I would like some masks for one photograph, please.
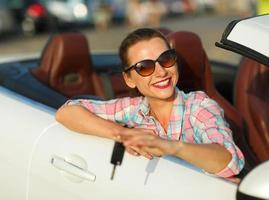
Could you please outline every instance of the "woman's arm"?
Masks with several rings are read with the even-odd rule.
[[[207,172],[215,174],[221,171],[225,168],[226,168],[229,162],[231,161],[232,157],[231,153],[226,149],[222,146],[218,144],[195,144],[180,142],[174,142],[172,150],[174,150],[174,155],[183,159],[193,164],[194,165],[199,167]]]
[[[141,133],[148,134],[154,134],[153,130],[147,129],[138,129],[134,128],[132,129],[123,127],[123,126],[112,121],[104,119],[96,115],[84,107],[80,105],[65,105],[57,111],[55,116],[57,121],[64,125],[66,127],[76,132],[103,137],[115,140],[121,142],[121,135],[124,134],[130,135],[128,134],[136,135]],[[132,146],[130,146],[125,148],[131,155],[137,156],[141,155],[149,159],[152,159],[152,155],[137,148]]]
[[[214,173],[214,174],[219,172],[226,167],[231,160],[233,155],[222,146],[218,144],[193,144],[187,143],[180,141],[173,141],[162,139],[156,135],[148,134],[142,134],[142,133],[138,135],[133,135],[126,138],[124,142],[124,146],[134,146],[141,149],[141,150],[149,153],[155,156],[160,156],[169,155],[176,156],[187,161],[192,164],[210,173]]]
[[[74,131],[86,134],[94,135],[107,138],[113,139],[115,140],[119,134],[123,131],[124,127],[112,121],[108,120],[106,120],[96,115],[80,105],[69,105],[61,107],[58,111],[57,111],[55,116],[57,121],[64,125],[66,127]]]

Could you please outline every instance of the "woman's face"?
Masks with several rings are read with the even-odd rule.
[[[130,70],[130,75],[124,73],[124,77],[126,82],[129,87],[133,88],[137,87],[138,90],[145,96],[149,98],[149,100],[153,99],[164,100],[171,100],[174,96],[174,90],[178,80],[178,70],[176,62],[172,67],[166,68],[162,67],[157,61],[155,64],[155,68],[154,72],[150,75],[144,77],[140,75],[134,70]],[[137,43],[130,47],[127,54],[130,65],[131,66],[143,60],[149,59],[154,61],[164,52],[169,49],[168,48],[164,41],[160,38],[156,37],[149,40],[144,40]]]

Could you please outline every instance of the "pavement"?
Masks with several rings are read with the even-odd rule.
[[[215,42],[220,40],[224,30],[230,21],[241,18],[238,16],[227,16],[205,15],[199,15],[195,16],[180,16],[162,20],[161,27],[166,27],[174,31],[183,30],[195,32],[199,35],[209,58],[215,60],[224,61],[232,64],[236,64],[240,61],[240,56],[234,53],[215,47]],[[29,56],[34,55],[39,56],[47,41],[50,36],[50,33],[43,33],[32,37],[29,37],[18,35],[2,38],[0,41],[0,60],[9,57]],[[110,26],[106,31],[95,30],[94,28],[89,28],[80,30],[87,36],[91,52],[116,52],[123,37],[131,31],[131,28],[129,28],[123,24]]]

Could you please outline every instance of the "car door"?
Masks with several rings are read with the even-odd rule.
[[[1,113],[0,118],[0,187],[0,200],[26,200],[27,177],[32,150],[33,147],[43,130],[43,127],[47,127],[54,122],[52,115],[54,110],[23,97],[1,86],[0,87],[0,109]]]
[[[234,199],[236,189],[235,185],[217,178],[208,176],[180,160],[172,157],[162,158],[156,158],[150,161],[142,157],[135,157],[125,153],[122,164],[116,168],[114,180],[110,179],[113,167],[110,163],[114,142],[107,139],[76,133],[68,130],[59,124],[55,123],[50,126],[40,138],[33,151],[29,176],[28,189],[28,200],[33,200],[62,199],[69,200],[74,199],[78,200],[83,199],[157,199],[173,198],[182,199],[226,199],[224,200]]]

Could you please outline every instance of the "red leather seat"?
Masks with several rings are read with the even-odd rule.
[[[61,33],[54,36],[50,39],[43,51],[40,63],[38,67],[32,70],[32,74],[39,80],[45,84],[59,92],[68,97],[83,95],[95,95],[100,97],[104,97],[103,87],[99,78],[93,70],[89,50],[88,43],[85,36],[81,33],[77,32],[71,33]]]
[[[240,65],[236,80],[235,97],[235,104],[237,108],[245,119],[248,130],[248,139],[250,144],[257,156],[260,161],[264,161],[269,159],[269,89],[268,85],[269,81],[269,68],[255,61],[244,57]]]
[[[210,63],[204,50],[199,36],[191,32],[181,31],[178,32],[173,32],[167,36],[171,42],[177,53],[179,57],[178,61],[179,71],[179,78],[178,87],[186,92],[197,90],[201,90],[207,93],[207,95],[216,101],[223,109],[225,114],[225,118],[230,125],[230,127],[233,132],[233,136],[236,143],[240,148],[244,154],[246,158],[246,168],[250,169],[258,163],[254,156],[249,146],[245,137],[244,131],[243,120],[241,116],[234,106],[229,103],[216,89],[213,81]]]

